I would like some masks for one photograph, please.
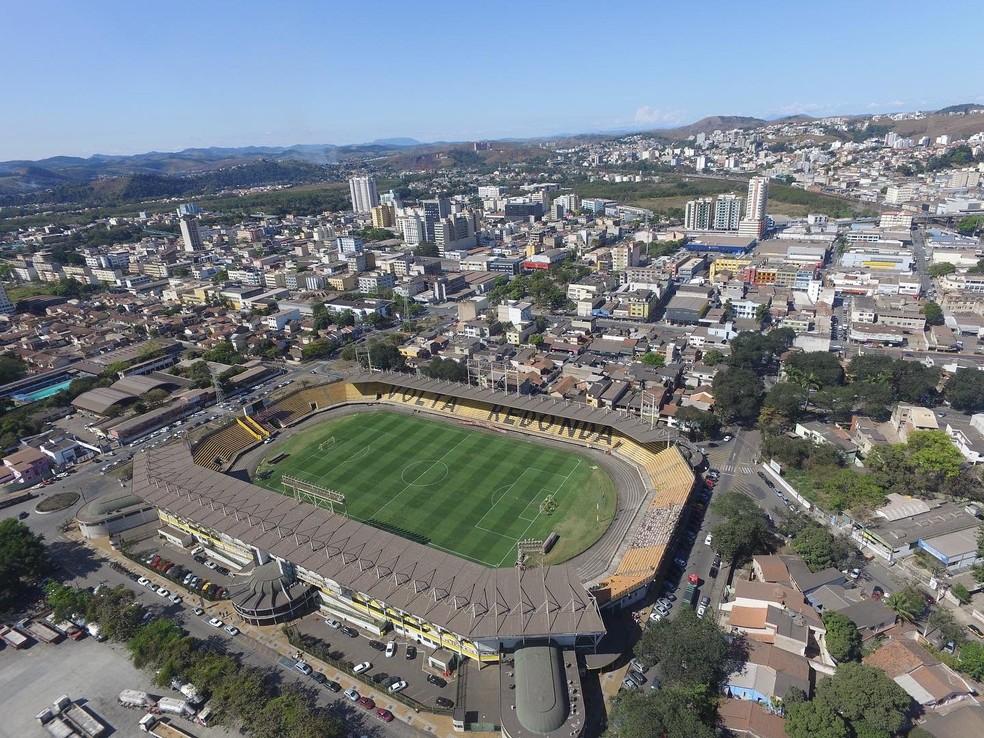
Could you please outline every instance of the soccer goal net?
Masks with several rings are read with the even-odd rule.
[[[319,451],[325,451],[333,448],[336,442],[334,435],[319,444]]]

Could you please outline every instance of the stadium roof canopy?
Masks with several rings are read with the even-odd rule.
[[[652,429],[650,423],[635,416],[607,408],[599,408],[542,395],[529,396],[478,387],[466,384],[396,372],[374,371],[347,375],[346,380],[353,383],[382,383],[411,390],[435,393],[511,409],[520,412],[533,412],[571,420],[607,426],[641,444],[666,441],[666,432]]]
[[[98,387],[81,394],[74,399],[71,404],[79,409],[86,410],[101,415],[107,414],[111,408],[119,404],[135,401],[138,396],[110,387]]]
[[[132,484],[133,494],[195,525],[221,533],[396,608],[472,640],[576,634],[601,635],[606,630],[595,600],[582,585],[573,566],[565,565],[528,569],[487,567],[243,481],[196,465],[186,443],[174,443],[135,455]]]

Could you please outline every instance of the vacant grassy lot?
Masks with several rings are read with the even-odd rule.
[[[344,513],[353,518],[492,567],[514,565],[517,540],[544,539],[555,530],[561,537],[547,561],[561,562],[591,546],[607,528],[615,509],[615,488],[608,474],[584,456],[498,433],[467,429],[439,421],[393,413],[377,412],[350,416],[325,423],[272,447],[267,458],[288,454],[276,464],[260,463],[256,483],[287,495],[280,479],[284,474],[346,495]]]

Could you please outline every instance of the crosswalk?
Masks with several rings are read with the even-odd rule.
[[[750,474],[754,471],[752,466],[741,464],[737,465],[733,464],[727,464],[721,468],[721,473],[735,474],[733,473],[744,474]]]

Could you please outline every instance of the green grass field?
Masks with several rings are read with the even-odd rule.
[[[503,434],[472,429],[410,415],[374,411],[325,422],[280,444],[272,444],[267,459],[283,453],[288,456],[275,464],[260,462],[255,483],[286,495],[280,479],[285,474],[345,494],[345,515],[492,567],[511,566],[516,562],[516,542],[527,538],[544,539],[554,530],[561,536],[546,563],[561,562],[588,548],[606,529],[615,511],[615,488],[608,474],[586,457]],[[552,494],[555,505],[540,505]]]

